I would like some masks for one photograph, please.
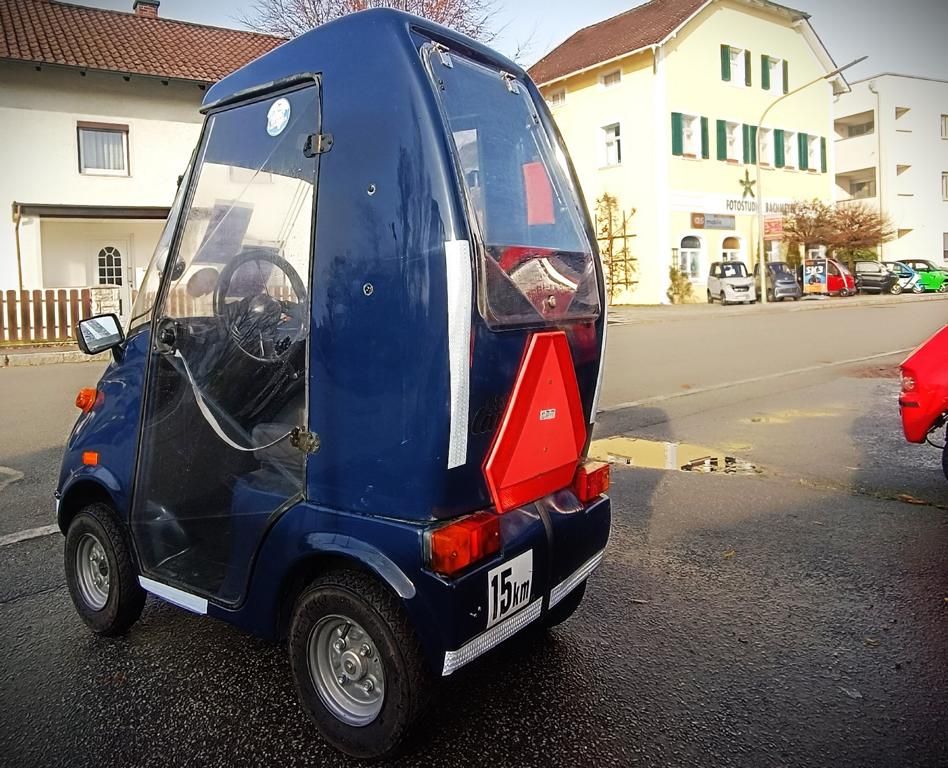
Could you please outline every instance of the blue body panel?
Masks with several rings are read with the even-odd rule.
[[[333,134],[333,148],[319,159],[310,302],[308,428],[320,436],[321,450],[307,458],[304,500],[280,507],[248,479],[239,481],[234,498],[234,525],[238,529],[228,592],[245,595],[234,605],[209,604],[209,613],[267,638],[281,632],[281,599],[291,574],[315,557],[341,557],[373,572],[402,599],[435,669],[445,654],[486,629],[487,572],[501,562],[532,548],[535,562],[531,600],[544,595],[604,548],[609,534],[610,504],[605,496],[584,507],[566,490],[502,516],[503,552],[455,579],[442,578],[424,569],[424,533],[442,521],[492,506],[481,470],[518,372],[527,340],[533,331],[563,329],[569,340],[587,425],[591,423],[601,360],[605,318],[499,331],[489,330],[475,303],[471,319],[469,409],[466,464],[447,470],[450,406],[446,241],[465,241],[477,253],[452,147],[419,47],[432,40],[519,77],[532,95],[546,131],[563,146],[537,89],[516,64],[453,32],[398,12],[378,9],[333,22],[285,44],[212,86],[204,102],[210,111],[238,98],[243,91],[306,73],[317,75],[321,89],[321,132]],[[110,365],[98,386],[105,399],[80,418],[69,439],[57,492],[62,501],[61,526],[77,511],[69,496],[85,480],[100,484],[126,522],[131,506],[150,333],[144,328],[126,342],[123,359]],[[98,467],[84,467],[80,455],[90,449],[101,454]],[[471,283],[477,285],[476,255],[471,257]],[[587,238],[595,244],[595,233],[584,214]],[[599,270],[600,301],[605,302]]]

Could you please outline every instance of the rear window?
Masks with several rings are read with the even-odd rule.
[[[443,55],[430,49],[429,61],[454,147],[474,222],[483,244],[479,274],[479,305],[489,326],[531,325],[553,320],[595,318],[601,313],[594,253],[585,232],[579,200],[566,169],[565,156],[544,129],[536,107],[523,83],[497,70],[488,68],[453,54]]]

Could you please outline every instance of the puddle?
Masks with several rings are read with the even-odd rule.
[[[725,453],[719,450],[692,444],[623,437],[615,437],[592,441],[589,457],[614,464],[662,470],[751,475],[761,474],[761,470],[752,463]]]
[[[741,419],[741,423],[750,424],[787,424],[798,420],[807,419],[828,418],[838,416],[838,412],[834,411],[822,411],[812,410],[793,409],[788,410],[759,414]]]

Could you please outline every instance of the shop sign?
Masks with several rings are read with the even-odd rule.
[[[827,261],[823,259],[811,259],[809,258],[804,260],[803,287],[804,293],[811,294],[821,294],[827,292]]]
[[[732,215],[712,214],[693,212],[691,214],[691,225],[693,229],[703,229],[732,230],[736,229],[736,217]]]
[[[783,226],[784,220],[782,215],[769,215],[764,217],[764,240],[781,240],[783,237]]]

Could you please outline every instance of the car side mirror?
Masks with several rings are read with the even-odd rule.
[[[119,319],[114,313],[95,316],[78,321],[76,337],[79,347],[85,354],[94,355],[118,347],[124,340],[124,334]]]

